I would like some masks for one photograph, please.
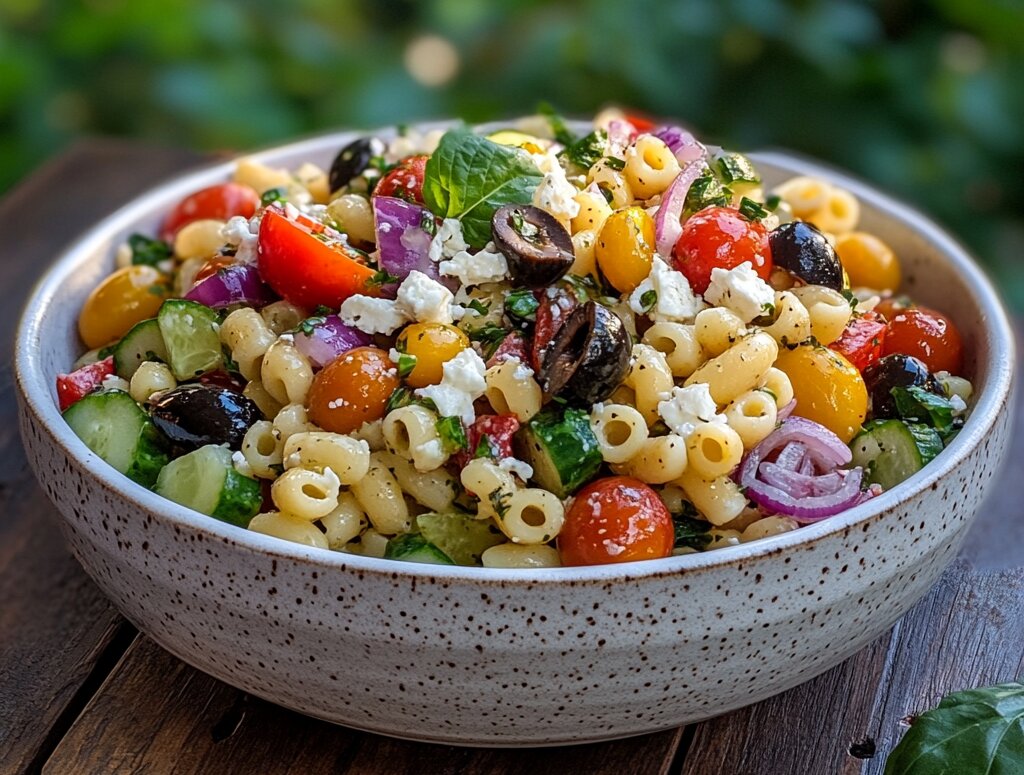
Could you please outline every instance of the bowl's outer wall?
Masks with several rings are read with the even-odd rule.
[[[592,573],[453,575],[296,548],[188,516],[180,516],[114,474],[96,475],[102,463],[75,443],[54,412],[44,407],[53,376],[76,356],[75,320],[84,295],[111,268],[111,249],[130,228],[105,234],[62,280],[59,303],[49,303],[19,338],[19,375],[22,433],[31,463],[46,492],[65,518],[65,534],[84,567],[130,620],[179,657],[234,686],[306,713],[343,724],[402,737],[470,745],[555,744],[635,734],[709,717],[783,691],[838,663],[878,636],[922,596],[953,557],[1005,452],[1010,421],[1006,373],[994,373],[990,336],[1013,357],[999,306],[987,309],[932,239],[882,211],[870,190],[852,184],[864,203],[864,224],[891,242],[905,263],[908,291],[951,313],[964,330],[976,380],[990,397],[983,422],[960,447],[960,463],[942,472],[944,454],[928,468],[942,474],[908,482],[904,496],[882,496],[891,507],[827,533],[804,529],[809,540],[782,547],[775,539],[712,557],[684,558]],[[281,164],[328,160],[343,139],[278,153]],[[150,228],[180,193],[206,182],[196,179],[154,199],[134,222]],[[761,158],[763,170],[778,179],[784,170],[805,168],[771,153]]]

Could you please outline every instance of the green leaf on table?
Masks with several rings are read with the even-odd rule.
[[[439,217],[460,219],[466,242],[473,248],[482,248],[491,238],[491,220],[495,211],[503,205],[529,203],[537,186],[543,177],[526,152],[497,144],[464,128],[447,131],[426,165],[423,192],[425,205]]]
[[[1013,682],[954,693],[944,698],[937,707],[918,716],[887,760],[884,775],[922,775],[987,773],[991,775],[1009,775],[1022,772],[1024,760],[1024,683]]]

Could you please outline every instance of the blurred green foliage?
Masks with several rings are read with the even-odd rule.
[[[832,0],[436,0],[250,0],[0,0],[0,191],[71,139],[83,133],[106,133],[210,149],[247,148],[330,127],[365,126],[452,115],[478,121],[532,111],[541,99],[581,116],[611,102],[683,119],[710,140],[740,148],[783,146],[834,162],[921,206],[958,232],[994,269],[1008,295],[1024,309],[1024,4],[1017,0]],[[402,58],[411,40],[427,31],[451,41],[460,59],[458,74],[442,86],[426,87],[411,76]]]

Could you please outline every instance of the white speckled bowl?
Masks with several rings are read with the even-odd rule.
[[[170,206],[192,190],[226,178],[232,164],[214,165],[159,187],[103,221],[62,256],[30,297],[18,335],[16,360],[23,440],[39,480],[64,517],[64,531],[82,565],[132,622],[179,658],[241,689],[304,713],[360,729],[419,740],[482,746],[538,745],[592,741],[662,729],[720,714],[788,689],[841,662],[891,626],[931,586],[955,554],[1005,453],[1010,423],[1008,403],[1014,355],[1010,326],[991,285],[959,245],[921,215],[855,180],[780,153],[754,155],[770,183],[792,173],[824,174],[852,190],[862,200],[864,227],[891,243],[903,261],[907,292],[950,313],[964,332],[969,369],[981,396],[962,433],[932,464],[901,486],[849,512],[792,533],[710,553],[616,566],[521,571],[421,566],[307,549],[215,521],[163,499],[114,472],[72,434],[55,408],[54,375],[67,369],[80,351],[75,320],[86,295],[112,267],[114,248],[129,232],[153,230]],[[308,159],[325,165],[354,134],[345,133],[308,140],[257,154],[264,161],[290,167]]]

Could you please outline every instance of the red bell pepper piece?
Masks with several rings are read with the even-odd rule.
[[[82,367],[68,374],[59,374],[56,379],[56,386],[60,410],[64,411],[86,395],[98,389],[105,378],[115,374],[113,356]]]
[[[486,456],[496,461],[513,456],[512,441],[514,435],[520,426],[519,420],[511,413],[501,415],[486,415],[478,417],[468,430],[467,434],[468,448],[452,458],[454,465],[459,469],[463,468],[468,462],[476,457],[476,453],[482,442],[486,442]]]
[[[862,371],[879,359],[882,355],[885,337],[888,329],[885,319],[874,311],[853,315],[839,339],[828,346],[843,355],[857,368]]]

